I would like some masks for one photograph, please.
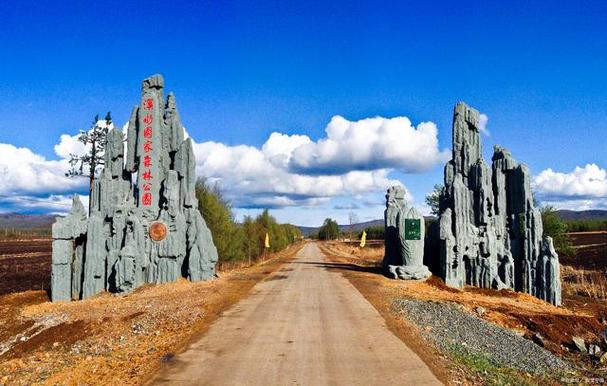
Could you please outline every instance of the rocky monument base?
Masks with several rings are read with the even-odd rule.
[[[405,200],[405,189],[399,186],[395,186],[388,189],[386,196],[385,225],[385,253],[383,263],[383,268],[386,275],[395,279],[414,280],[422,280],[428,278],[431,274],[430,270],[423,263],[425,226],[423,216],[414,208],[408,206]]]

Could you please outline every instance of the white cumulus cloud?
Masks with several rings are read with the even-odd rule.
[[[55,154],[61,158],[65,159],[69,159],[72,154],[85,154],[90,146],[87,146],[78,140],[79,134],[75,135],[63,134],[60,137],[60,142],[54,146]]]
[[[24,213],[38,213],[42,212],[52,214],[64,214],[70,210],[72,206],[72,195],[56,194],[50,194],[43,197],[23,195],[15,195],[4,197],[2,197],[1,203],[0,212],[7,213],[18,211]],[[85,207],[88,207],[88,196],[79,195],[79,197]]]
[[[479,131],[486,136],[490,136],[490,133],[487,127],[488,121],[489,119],[487,115],[482,113],[479,116]]]
[[[38,211],[58,213],[67,211],[71,205],[71,193],[87,191],[88,179],[80,177],[69,177],[65,175],[71,167],[68,161],[72,154],[78,155],[85,154],[90,148],[77,140],[80,135],[62,134],[59,139],[59,143],[54,146],[54,151],[59,159],[51,160],[24,147],[17,147],[11,144],[0,143],[0,210],[21,211],[25,212]],[[97,124],[105,128],[106,122],[102,119]],[[110,130],[114,125],[109,125]]]
[[[79,178],[69,178],[64,175],[69,168],[69,162],[65,159],[57,160],[48,160],[44,157],[33,152],[27,148],[19,148],[9,144],[0,144],[0,194],[25,193],[53,193],[64,192],[84,186],[84,181]]]
[[[320,206],[337,197],[383,196],[388,186],[403,184],[389,176],[392,171],[421,172],[448,159],[448,152],[439,152],[436,124],[429,122],[423,122],[414,127],[407,117],[386,118],[376,117],[353,122],[336,115],[326,127],[326,137],[314,142],[306,135],[291,135],[273,132],[261,147],[245,145],[230,146],[212,141],[194,144],[198,175],[207,178],[209,182],[218,184],[235,207],[246,208],[272,207],[276,208],[298,206],[309,207]],[[53,149],[58,159],[50,160],[25,148],[18,148],[9,144],[0,144],[0,195],[1,206],[13,208],[21,207],[24,211],[39,210],[55,211],[69,208],[69,198],[72,193],[86,191],[86,180],[82,178],[69,178],[64,175],[70,168],[68,161],[72,154],[85,154],[89,149],[78,140],[79,135],[63,134]]]
[[[607,208],[607,171],[594,163],[588,164],[583,167],[577,167],[572,171],[568,173],[556,172],[549,168],[543,171],[533,179],[535,189],[540,199],[545,203],[561,209],[586,210],[591,209],[600,209]]]
[[[326,128],[326,137],[314,142],[302,141],[302,144],[294,149],[289,163],[290,169],[296,172],[311,174],[340,174],[353,170],[374,170],[386,168],[397,169],[406,173],[418,173],[426,171],[449,159],[449,151],[439,151],[436,125],[431,122],[423,122],[414,127],[407,117],[384,118],[380,117],[369,118],[356,121],[350,121],[340,116],[334,116]]]
[[[305,135],[289,135],[273,132],[264,144],[262,148],[263,153],[267,156],[274,165],[281,166],[287,166],[290,162],[293,151],[303,145],[311,143],[311,139]]]
[[[607,197],[607,171],[594,164],[588,164],[583,167],[576,167],[572,172],[568,173],[556,172],[549,168],[543,171],[533,179],[537,192],[545,196],[558,197],[596,198],[603,197]]]
[[[62,134],[60,137],[60,142],[54,146],[54,150],[58,157],[65,159],[69,159],[72,154],[78,155],[85,154],[91,148],[90,143],[86,145],[79,140],[81,133],[73,135],[67,134]],[[103,128],[107,127],[110,131],[114,126],[113,122],[108,126],[105,120],[98,120],[96,125]],[[128,121],[122,128],[123,133],[127,133]]]
[[[399,181],[388,178],[390,170],[384,169],[369,171],[352,171],[337,175],[305,175],[290,172],[283,163],[292,155],[288,153],[278,154],[269,150],[267,144],[276,139],[271,137],[261,149],[247,145],[231,146],[215,142],[206,142],[194,145],[198,175],[206,178],[212,183],[218,183],[236,206],[246,207],[281,206],[313,206],[325,202],[332,197],[383,190],[392,185],[403,185]]]

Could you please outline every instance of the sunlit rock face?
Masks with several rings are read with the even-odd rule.
[[[509,151],[499,146],[495,146],[491,166],[483,161],[479,127],[479,112],[460,102],[455,107],[453,122],[453,148],[452,159],[444,166],[445,188],[441,198],[439,222],[440,234],[440,275],[449,286],[460,288],[465,284],[494,289],[509,288],[530,294],[556,305],[561,305],[561,288],[558,256],[554,250],[551,237],[543,237],[541,212],[535,207],[530,184],[530,172],[527,166],[516,162]]]
[[[141,103],[133,109],[128,126],[125,155],[123,132],[113,129],[108,133],[104,156],[104,169],[94,182],[91,195],[91,210],[89,218],[79,199],[75,196],[72,210],[67,217],[58,219],[53,226],[52,301],[87,298],[103,291],[126,293],[145,283],[160,283],[174,281],[183,276],[193,281],[213,279],[218,256],[210,232],[198,209],[198,202],[195,196],[195,162],[191,139],[185,139],[174,95],[170,92],[165,100],[163,95],[164,81],[160,74],[143,80]]]
[[[386,195],[385,226],[385,253],[383,263],[384,272],[391,277],[408,280],[413,279],[418,280],[427,278],[431,274],[428,268],[423,264],[424,250],[424,218],[415,208],[408,206],[405,197],[405,189],[399,186],[389,188]]]

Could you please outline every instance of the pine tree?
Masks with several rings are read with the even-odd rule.
[[[432,192],[428,194],[425,198],[425,203],[430,207],[432,215],[438,216],[440,213],[440,201],[441,197],[444,193],[444,186],[439,184],[435,184]]]
[[[69,177],[83,176],[89,178],[89,195],[91,194],[95,177],[99,168],[104,165],[104,153],[107,134],[112,123],[111,115],[109,111],[104,119],[105,125],[99,119],[98,115],[95,116],[90,129],[86,131],[81,131],[78,140],[84,144],[88,149],[88,153],[79,155],[77,154],[70,154],[70,158],[69,163],[71,168],[65,175]],[[90,213],[92,200],[89,200],[89,211]]]

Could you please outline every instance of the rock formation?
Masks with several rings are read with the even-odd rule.
[[[388,189],[386,196],[385,225],[385,254],[383,262],[383,267],[386,274],[396,279],[425,279],[431,274],[428,268],[423,264],[424,250],[424,217],[414,208],[408,206],[405,200],[405,189],[399,186],[395,186]]]
[[[72,293],[80,294],[83,274],[84,251],[87,229],[87,216],[85,208],[76,194],[73,198],[72,208],[68,216],[62,218],[58,218],[52,227],[52,234],[53,238],[52,249],[52,271],[51,276],[52,300],[68,300],[72,297]]]
[[[530,294],[556,305],[561,304],[561,293],[558,255],[554,251],[551,238],[543,236],[541,213],[534,204],[530,183],[530,173],[528,167],[515,161],[509,151],[498,146],[494,148],[491,167],[483,161],[479,127],[479,112],[460,102],[455,107],[453,123],[453,147],[452,160],[445,165],[445,185],[440,204],[440,275],[449,286],[461,288],[466,284],[487,288],[509,288]]]
[[[143,80],[141,104],[133,109],[128,125],[126,151],[122,132],[114,128],[107,134],[103,170],[94,182],[91,194],[91,210],[89,218],[80,202],[75,196],[72,210],[66,218],[58,218],[53,227],[52,301],[88,298],[102,291],[127,292],[145,283],[158,283],[174,281],[183,276],[193,281],[207,280],[213,277],[218,256],[210,233],[200,213],[195,195],[195,162],[191,139],[184,140],[184,131],[173,94],[169,93],[165,103],[163,96],[164,81],[160,74]],[[131,181],[136,173],[136,182]]]

